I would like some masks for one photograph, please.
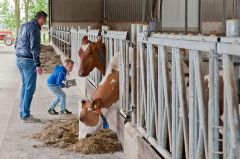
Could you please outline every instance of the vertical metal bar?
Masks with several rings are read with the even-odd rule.
[[[224,88],[226,91],[227,102],[228,108],[228,114],[230,127],[231,133],[231,141],[230,158],[232,154],[232,156],[234,156],[238,153],[237,150],[237,142],[239,141],[240,135],[240,131],[239,129],[240,125],[239,114],[237,90],[236,79],[235,79],[233,62],[231,60],[230,55],[223,55],[223,61],[224,77],[224,81],[225,83]]]
[[[136,77],[137,81],[136,82],[136,99],[137,97],[136,101],[137,117],[137,126],[140,126],[140,108],[141,110],[140,105],[140,97],[141,93],[140,90],[141,92],[140,83],[140,48],[141,50],[140,45],[142,45],[141,43],[137,42],[137,50],[136,55],[137,53],[136,57],[137,55],[136,64],[136,73],[137,71]]]
[[[176,145],[177,145],[177,149],[176,153],[177,159],[181,159],[182,157],[183,143],[184,134],[183,136],[184,132],[183,131],[183,124],[182,117],[180,117],[178,131],[177,131],[178,133]],[[186,157],[187,159],[187,154]]]
[[[147,76],[147,104],[146,109],[147,107],[146,111],[147,110],[146,114],[147,112],[147,120],[146,124],[147,122],[146,126],[147,130],[147,135],[150,136],[150,118],[151,114],[150,113],[150,103],[151,105],[150,101],[151,103],[150,97],[151,99],[150,92],[151,94],[150,89],[151,86],[150,83],[151,85],[150,81],[151,83],[150,78],[149,63],[149,50],[151,46],[151,44],[147,44],[147,54],[146,52],[147,60],[147,64],[146,62],[147,66],[147,72],[146,70]]]
[[[163,75],[161,76],[163,85],[164,107],[166,111],[167,115],[167,119],[168,133],[169,139],[170,151],[172,148],[172,139],[171,137],[172,133],[171,114],[170,97],[170,81],[168,63],[168,55],[166,54],[165,47],[163,46],[159,46],[158,49],[159,51],[158,56],[160,56],[162,60],[161,62],[162,68],[163,69],[159,71],[159,74]],[[158,102],[160,102],[159,100]]]
[[[162,136],[161,140],[161,144],[163,148],[166,148],[167,146],[167,131],[168,133],[167,122],[168,122],[167,119],[167,112],[165,108],[163,110],[163,117],[161,118],[164,118],[160,120],[162,120],[162,125],[161,130],[162,128],[161,132],[162,130],[161,136],[162,134],[161,138]]]
[[[123,44],[121,40],[120,42],[120,50],[119,55],[120,53],[119,64],[119,73],[120,71],[119,76],[119,88],[120,86],[119,90],[120,94],[119,95],[119,106],[121,110],[123,107],[123,73],[122,75],[123,67],[123,62],[122,58],[123,50]]]
[[[126,102],[125,100],[126,104],[126,109],[127,115],[130,115],[131,112],[129,102],[129,98],[130,100],[129,95],[129,45],[127,40],[125,46],[125,66],[124,71],[126,76],[125,76],[126,78],[125,79],[126,83],[125,81],[126,85],[125,83],[126,89]]]
[[[176,95],[177,95],[176,92],[177,87],[176,84],[176,71],[175,54],[175,48],[173,48],[172,51],[172,70],[171,68],[172,72],[172,144],[173,142],[172,147],[172,155],[173,159],[177,159],[176,153],[177,149],[176,145],[177,137],[177,125],[178,123],[176,121],[176,117],[177,111],[176,106],[177,108]]]
[[[155,51],[154,53],[154,48],[151,46],[149,54],[150,56],[150,62],[149,60],[150,67],[150,71],[149,69],[151,76],[150,75],[151,79],[151,84],[152,100],[153,98],[152,103],[152,123],[153,121],[152,126],[153,126],[152,129],[152,134],[153,136],[156,131],[158,127],[157,112],[158,108],[157,110],[157,90],[156,92],[157,88],[157,82],[156,84],[157,76],[157,71],[155,66],[157,65],[155,58],[157,53]]]
[[[230,142],[229,134],[230,136],[229,129],[228,113],[228,109],[226,97],[226,91],[224,88],[224,122],[223,137],[223,153],[224,151],[223,159],[228,159],[229,157],[229,148],[230,146],[229,143],[230,145],[229,140]]]
[[[144,119],[148,120],[147,119],[147,109],[146,111],[147,103],[147,95],[146,80],[146,59],[144,57],[145,49],[144,51],[144,46],[145,45],[141,44],[140,53],[140,69],[141,73],[140,71],[141,75],[141,85],[143,97],[143,105],[142,103],[143,107],[140,109],[142,110],[141,113],[142,118],[141,122],[141,126],[143,126]]]
[[[183,72],[182,58],[180,54],[180,50],[178,49],[176,52],[176,64],[177,68],[176,73],[178,79],[177,82],[177,89],[179,93],[179,98],[180,110],[182,114],[183,125],[184,139],[185,152],[186,158],[187,159],[189,158],[189,132],[188,117],[188,113],[186,97],[185,87],[186,89],[185,83],[184,70]]]
[[[136,48],[134,47],[129,47],[129,53],[131,50],[131,59],[130,57],[131,61],[131,67],[130,65],[131,69],[131,102],[132,118],[132,123],[135,124],[136,124],[136,98],[137,98],[136,93],[136,82],[137,84],[136,79]]]
[[[207,117],[206,112],[207,114],[206,105],[206,100],[204,98],[204,87],[203,89],[204,81],[203,83],[204,79],[203,76],[200,62],[202,61],[199,56],[199,52],[196,52],[195,55],[194,65],[195,67],[196,84],[197,92],[197,96],[199,107],[200,125],[200,129],[202,129],[203,133],[204,147],[205,151],[206,159],[208,158],[207,153],[208,155],[208,146],[207,141],[208,143],[207,125]]]
[[[158,126],[159,124],[158,129],[158,133],[156,134],[158,134],[157,138],[158,140],[158,144],[163,147],[162,142],[162,138],[161,140],[162,133],[164,129],[163,128],[163,123],[164,123],[162,119],[163,113],[163,109],[164,111],[163,106],[164,108],[163,99],[163,95],[164,97],[163,92],[164,94],[163,89],[163,82],[162,75],[163,77],[162,72],[162,64],[163,60],[161,54],[162,51],[163,46],[158,46]],[[171,136],[168,137],[171,138]]]
[[[196,157],[194,158],[198,159],[202,159],[204,155],[204,145],[203,132],[200,128],[199,131],[200,131],[199,134],[198,143],[196,149],[197,149],[196,153]],[[206,153],[205,156],[206,158]]]
[[[215,114],[214,117],[214,123],[213,121],[214,126],[219,126],[219,116],[220,118],[219,111],[219,105],[220,107],[219,102],[219,73],[218,58],[219,57],[215,56],[214,61],[214,93],[215,91],[214,96],[214,100],[215,100],[214,104],[215,102],[214,109]],[[214,144],[214,152],[218,152],[219,150],[219,140],[218,142],[219,136],[219,130],[220,129],[216,128],[213,130]],[[219,158],[219,154],[217,153],[214,154],[214,159],[218,159]]]
[[[214,141],[213,136],[213,121],[212,123],[214,116],[214,107],[215,103],[214,96],[214,59],[212,58],[210,58],[209,63],[209,94],[209,98],[208,117],[209,115],[208,124],[208,139],[209,143],[208,154],[209,159],[212,159],[213,157],[213,145]],[[214,51],[211,51],[210,54],[210,56],[212,56],[214,55]]]
[[[196,141],[197,143],[195,136],[196,127],[195,116],[196,116],[195,112],[196,107],[195,102],[195,93],[194,95],[195,89],[194,66],[194,52],[195,51],[191,50],[189,52],[189,120],[189,145],[193,145],[189,147],[189,159],[195,159],[196,155]]]

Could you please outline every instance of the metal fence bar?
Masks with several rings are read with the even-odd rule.
[[[198,37],[176,36],[164,36],[157,34],[153,34],[146,39],[143,34],[138,34],[138,42],[147,45],[147,52],[145,53],[147,57],[147,70],[144,76],[147,78],[147,94],[145,94],[147,101],[147,108],[145,109],[140,101],[139,110],[139,123],[144,123],[147,125],[139,124],[142,128],[138,129],[142,131],[143,128],[147,131],[149,142],[157,141],[158,145],[154,144],[156,147],[160,146],[168,150],[172,154],[172,158],[180,158],[181,156],[185,158],[202,158],[205,152],[206,159],[208,156],[207,150],[208,146],[207,134],[206,106],[203,101],[207,101],[203,97],[203,76],[201,72],[201,63],[195,61],[200,60],[198,50],[210,52],[212,49],[216,49],[217,38]],[[189,76],[191,77],[191,81],[194,82],[191,86],[191,96],[194,96],[191,103],[192,108],[189,115],[194,119],[191,124],[191,128],[188,129],[189,119],[188,114],[189,110],[188,103],[188,97],[186,94],[185,75],[183,67],[183,58],[180,52],[180,48],[189,49],[192,57],[188,59],[192,62],[192,70]],[[162,78],[168,77],[162,68],[169,70],[163,63],[163,58],[161,52],[167,47],[172,47],[172,60],[170,60],[171,70],[172,77],[167,80]],[[152,49],[153,45],[158,45],[158,82],[154,81],[154,78],[152,68],[154,68],[153,63],[155,63],[148,58],[152,58]],[[169,99],[164,92],[170,92],[165,88],[168,84],[162,81],[171,82],[172,87],[171,94],[172,92],[171,107],[164,107],[163,106]],[[152,88],[157,82],[158,94],[158,104],[156,109],[154,106],[154,89]],[[157,111],[162,120],[154,120]],[[190,140],[194,146],[190,148],[189,142],[189,138],[193,138]],[[143,57],[144,52],[142,50],[139,55]],[[168,108],[170,109],[170,115],[166,114]],[[171,129],[169,129],[169,123],[171,123]],[[167,51],[163,54],[167,56]],[[198,80],[201,82],[194,83]],[[191,152],[190,153],[190,149],[195,151]],[[182,147],[184,144],[184,152]],[[158,127],[155,132],[155,127]],[[190,131],[192,128],[195,131]],[[168,142],[168,147],[165,146]],[[198,120],[198,113],[200,117]],[[155,139],[154,136],[157,131]],[[141,62],[141,68],[143,65]],[[142,118],[146,116],[146,119]],[[200,125],[198,123],[200,119]],[[170,139],[167,139],[169,135]],[[193,90],[194,88],[198,90]],[[169,140],[169,142],[165,141]]]
[[[114,31],[106,30],[102,32],[102,36],[104,40],[104,42],[106,46],[106,62],[107,60],[106,67],[107,67],[112,57],[117,54],[120,54],[119,63],[119,84],[120,82],[119,89],[119,105],[120,111],[124,116],[129,118],[130,120],[130,116],[132,112],[129,100],[132,98],[130,98],[129,85],[130,81],[129,80],[130,73],[129,66],[130,62],[129,57],[130,57],[129,53],[129,49],[128,32],[120,31]]]
[[[197,115],[195,110],[197,109],[196,104],[195,84],[194,63],[194,56],[195,52],[194,50],[190,50],[189,53],[189,119],[192,119],[190,120],[189,121],[189,128],[190,126],[189,133],[189,145],[193,145],[189,147],[189,157],[190,159],[194,159],[196,158],[197,148],[197,139],[196,134],[195,136],[197,130],[197,126],[196,121],[197,123],[196,117],[195,119],[196,115]]]
[[[201,131],[200,135],[202,135],[203,142],[202,140],[199,140],[199,153],[202,154],[203,149],[205,153],[205,157],[208,158],[208,139],[207,122],[207,118],[206,101],[204,98],[204,78],[202,72],[201,64],[200,63],[202,60],[199,54],[199,52],[196,52],[194,57],[195,73],[196,85],[196,89],[197,93],[196,93],[198,101],[198,109],[199,113],[200,127]],[[211,84],[211,79],[210,82]]]
[[[58,49],[62,51],[66,56],[70,58],[71,56],[70,49],[71,51],[71,42],[70,38],[67,38],[71,36],[71,32],[70,32],[68,27],[51,27],[49,37],[50,35],[50,38],[54,45],[55,44],[58,48]]]

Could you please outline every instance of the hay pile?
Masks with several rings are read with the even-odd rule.
[[[43,146],[43,147],[48,146],[54,147],[57,148],[61,148],[69,151],[78,152],[84,154],[96,154],[111,153],[122,150],[121,144],[118,141],[116,134],[110,130],[99,130],[95,135],[89,136],[88,137],[84,139],[78,140],[78,119],[75,117],[65,117],[60,119],[52,121],[39,133],[34,134],[33,133],[32,138],[42,142],[44,143],[41,145],[34,145],[33,147],[37,148]]]
[[[50,45],[41,45],[41,52],[40,57],[42,65],[41,63],[41,65],[43,69],[43,72],[46,73],[51,73],[53,70],[56,64],[57,65],[62,65],[62,62],[60,58],[60,55],[57,55],[52,46]]]

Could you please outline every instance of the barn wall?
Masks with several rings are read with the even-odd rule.
[[[127,22],[131,21],[132,22],[141,21],[142,19],[142,4],[140,0],[106,0],[106,18],[108,22]]]
[[[106,10],[105,15],[104,13],[103,8],[104,0],[51,0],[52,10],[51,9],[52,15],[52,22],[101,22],[104,18],[109,22],[132,22],[141,21],[142,17],[142,5],[139,0],[105,0]],[[104,14],[105,16],[103,17]]]
[[[86,29],[89,24],[93,28],[100,28],[102,24],[111,26],[111,29],[118,30],[124,30],[129,31],[131,23],[144,23],[143,18],[150,20],[148,16],[144,13],[150,12],[146,8],[150,7],[147,4],[143,5],[144,0],[50,0],[51,8],[50,10],[52,14],[51,22],[51,26],[56,26],[60,24],[67,26],[79,26]],[[188,31],[199,31],[201,26],[201,32],[208,34],[212,33],[217,34],[223,34],[225,31],[225,19],[231,18],[235,17],[240,18],[240,0],[188,0]],[[185,27],[185,0],[163,0],[163,14],[162,18],[163,31],[184,31]],[[224,13],[224,1],[226,1],[226,13]],[[104,6],[106,7],[106,11],[104,13]],[[235,6],[234,1],[237,1],[236,5]],[[199,12],[199,7],[202,9]],[[235,16],[233,15],[235,10]],[[145,9],[143,12],[144,5]],[[198,4],[201,2],[201,5]]]
[[[97,29],[101,27],[102,25],[102,23],[100,22],[52,22],[51,26],[55,27],[56,26],[61,26],[76,27],[74,28],[81,27],[83,29],[85,29],[89,27],[87,26],[91,26],[92,29]]]
[[[240,0],[202,0],[201,3],[201,20],[202,32],[205,33],[210,33],[217,34],[221,35],[225,33],[225,21],[228,19],[236,18],[239,19],[240,17]],[[224,3],[225,1],[225,5]]]
[[[185,26],[185,1],[183,0],[166,0],[168,1],[163,1],[163,29],[166,30],[183,30]],[[188,0],[188,25],[189,29],[187,30],[197,31],[199,26],[199,21],[198,17],[199,13],[198,6],[199,0]]]
[[[202,0],[202,2],[201,7],[202,5],[201,14],[201,20],[204,22],[221,22],[225,19],[223,18],[226,17],[226,19],[235,18],[240,18],[240,0],[206,0]],[[225,1],[226,5],[225,7],[224,6],[224,1]],[[226,13],[224,13],[224,7],[225,9],[226,11]],[[235,5],[234,1],[238,2]]]
[[[105,0],[106,11],[107,12],[103,13],[103,4],[104,0],[52,0],[52,26],[56,26],[58,24],[64,24],[68,26],[79,26],[86,27],[87,22],[92,22],[101,23],[103,19],[106,19],[103,21],[106,25],[110,25],[112,29],[121,30],[130,30],[130,23],[142,23],[143,7],[142,1],[138,0]],[[185,4],[183,0],[170,0],[166,1],[163,1],[163,30],[184,30],[185,14]],[[194,31],[198,30],[198,0],[188,0],[188,14],[188,22],[189,30]],[[99,26],[94,24],[88,23],[95,28]]]
[[[104,0],[52,0],[52,22],[101,22],[103,17],[103,13],[102,12],[103,8],[102,1]]]

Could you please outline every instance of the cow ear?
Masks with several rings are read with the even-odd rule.
[[[82,102],[81,100],[82,106],[86,103],[86,100],[82,100]]]
[[[95,108],[101,108],[102,104],[102,102],[101,98],[97,98],[99,99],[95,99],[92,104]]]

